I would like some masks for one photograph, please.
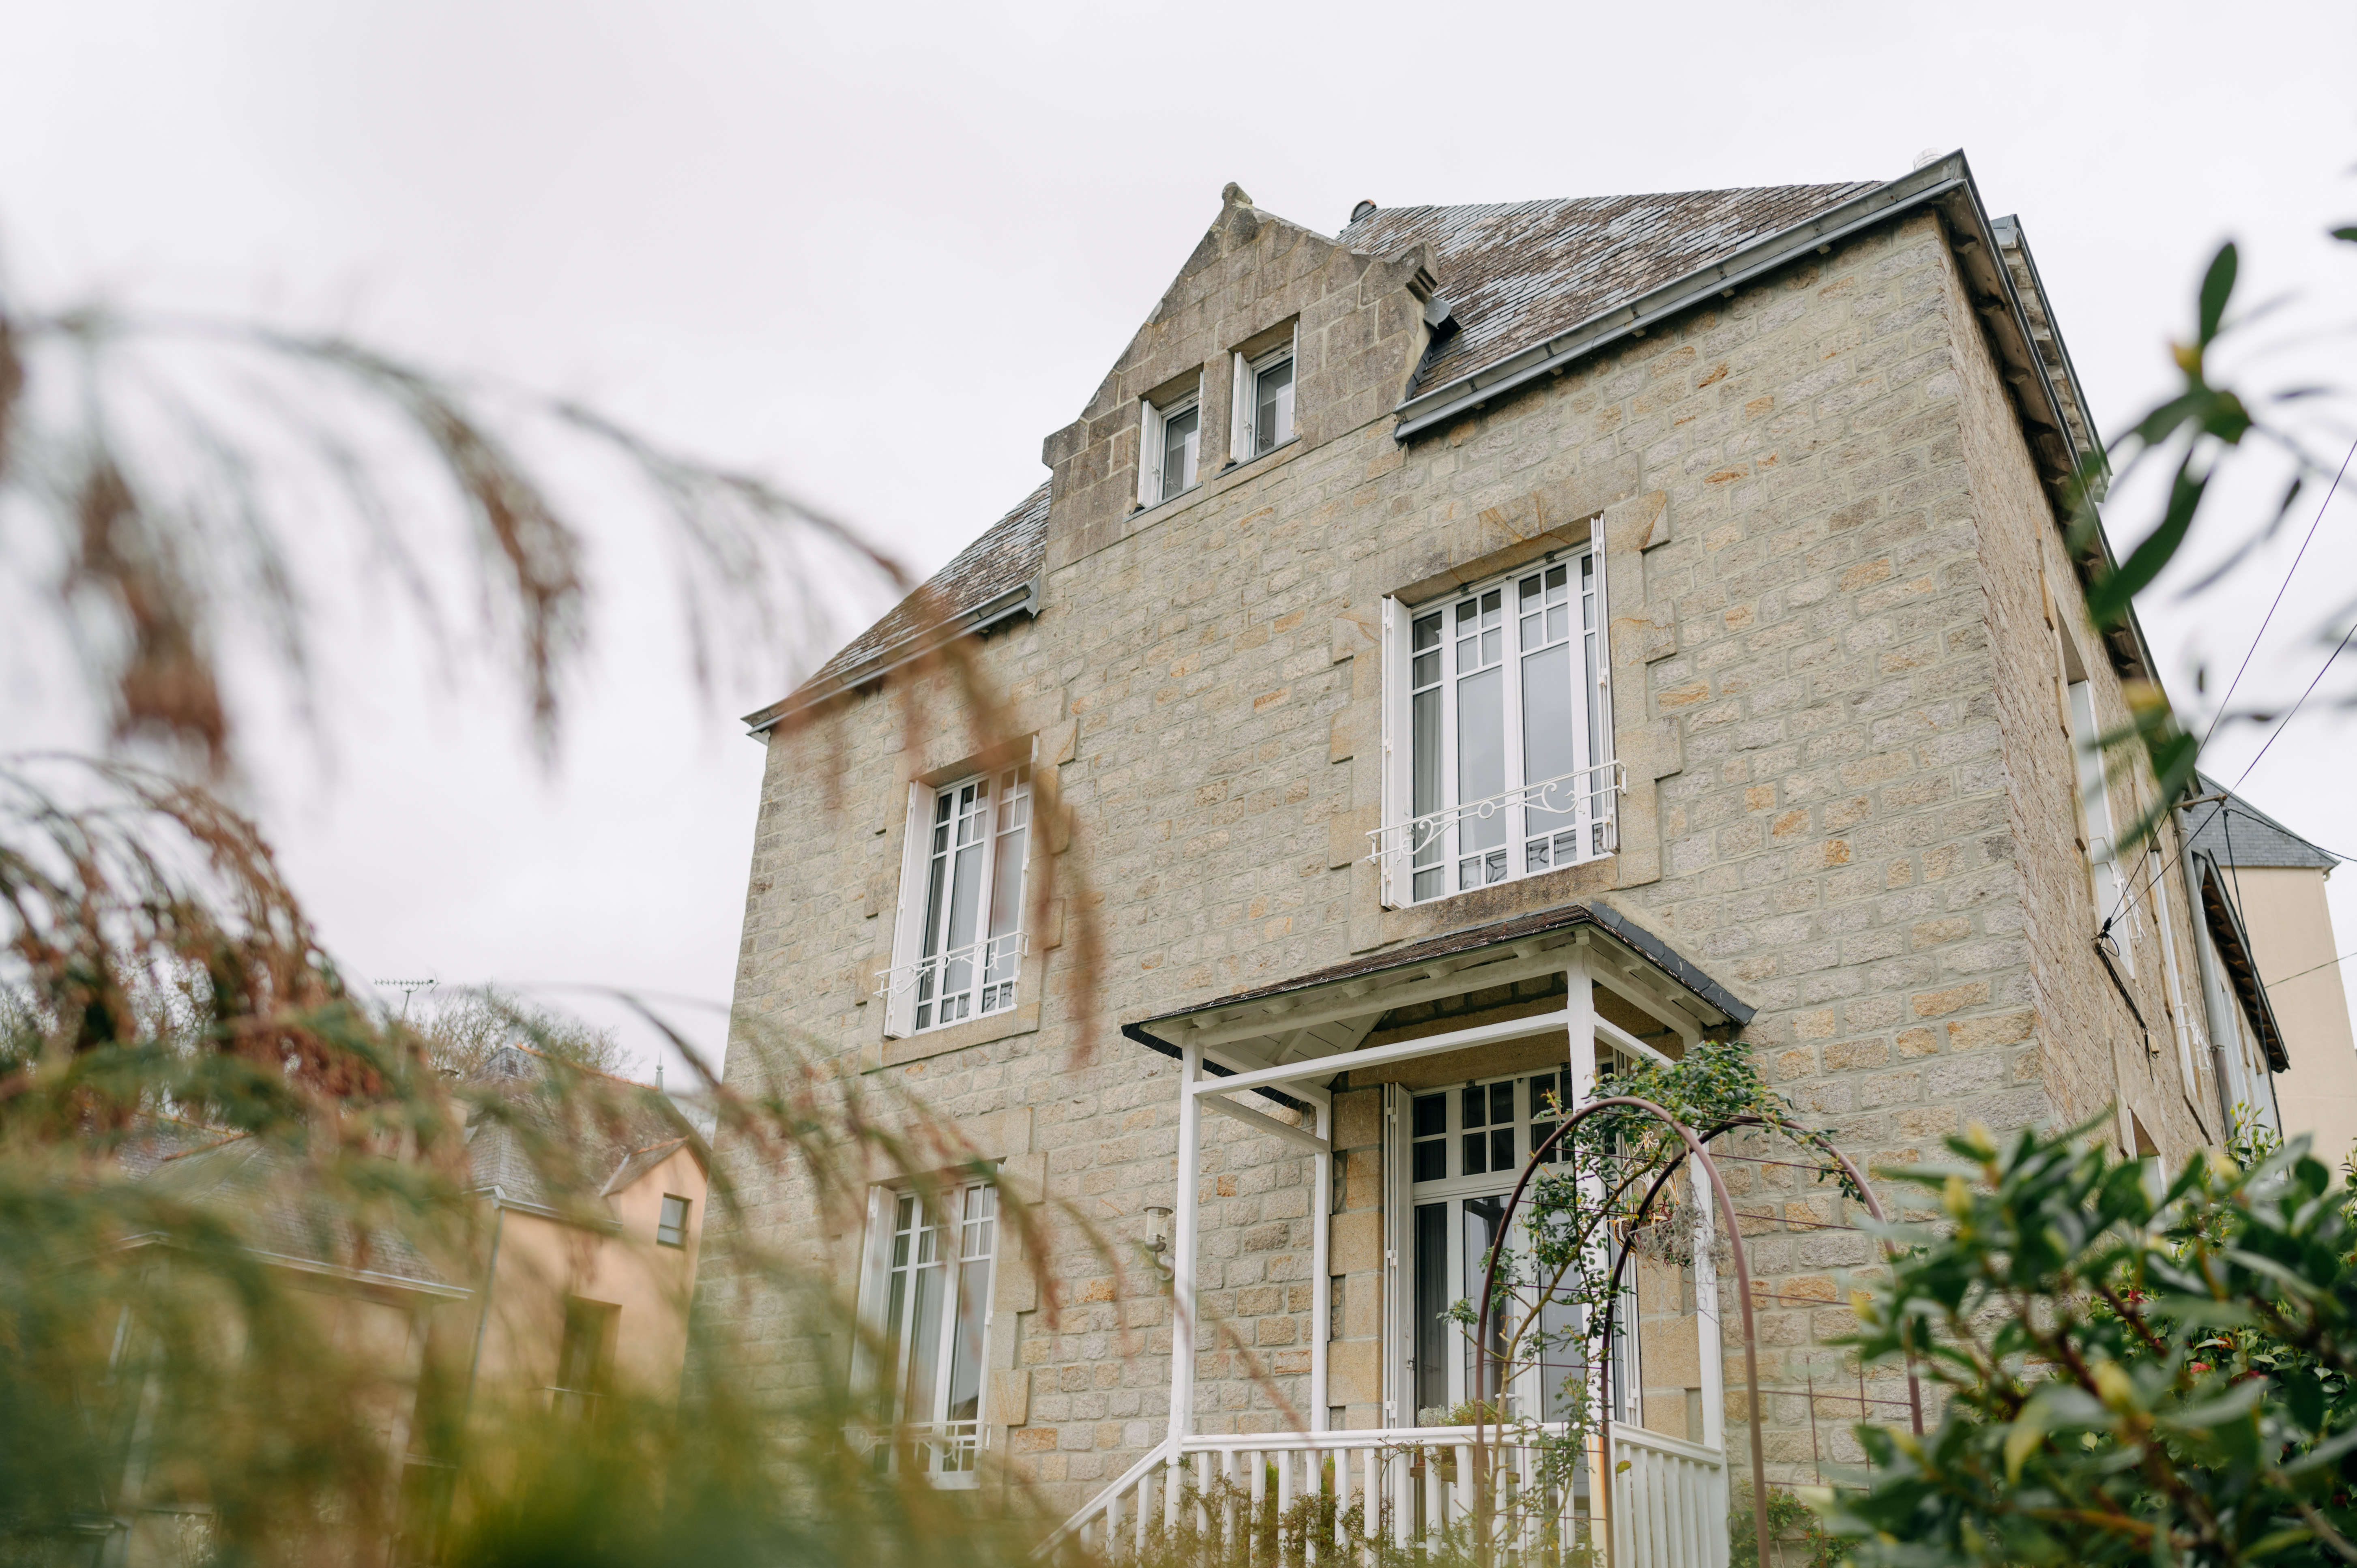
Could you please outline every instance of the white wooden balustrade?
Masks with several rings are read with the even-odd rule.
[[[1156,1447],[1072,1517],[1038,1552],[1044,1560],[1065,1554],[1118,1563],[1194,1541],[1205,1556],[1254,1564],[1372,1563],[1371,1541],[1409,1550],[1469,1535],[1478,1478],[1486,1469],[1492,1492],[1492,1543],[1500,1564],[1563,1564],[1597,1523],[1586,1488],[1549,1487],[1540,1479],[1539,1450],[1491,1428],[1478,1466],[1474,1428],[1448,1427],[1189,1436]],[[1727,1568],[1727,1472],[1719,1451],[1644,1431],[1615,1427],[1611,1568]],[[1318,1498],[1318,1506],[1296,1511],[1303,1498]]]

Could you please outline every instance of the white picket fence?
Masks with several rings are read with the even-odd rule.
[[[1538,1450],[1491,1430],[1478,1459],[1473,1429],[1455,1426],[1321,1433],[1196,1435],[1155,1448],[1073,1516],[1038,1552],[1044,1560],[1070,1548],[1102,1562],[1137,1558],[1161,1543],[1184,1541],[1276,1568],[1289,1559],[1320,1565],[1371,1562],[1370,1541],[1385,1540],[1403,1549],[1432,1544],[1469,1528],[1478,1480],[1486,1471],[1493,1498],[1492,1541],[1499,1562],[1537,1567],[1565,1562],[1592,1524],[1587,1498],[1541,1479]],[[1644,1431],[1615,1427],[1611,1568],[1727,1568],[1727,1473],[1718,1452]],[[1318,1506],[1296,1510],[1302,1498],[1318,1498]]]

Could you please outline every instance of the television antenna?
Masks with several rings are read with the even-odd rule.
[[[432,978],[419,979],[379,979],[371,983],[377,988],[401,990],[404,997],[400,1018],[405,1025],[406,1012],[411,997],[418,991],[432,988],[438,984],[438,980]]]

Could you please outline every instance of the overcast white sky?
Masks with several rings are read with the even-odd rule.
[[[1965,148],[1992,213],[2019,213],[2107,434],[2166,386],[2163,335],[2182,330],[2198,272],[2222,236],[2243,241],[2251,294],[2303,291],[2284,328],[2352,315],[2357,253],[2319,235],[2357,214],[2356,8],[2344,4],[1909,6],[1872,4],[826,6],[726,4],[0,4],[0,263],[12,288],[50,304],[86,294],[348,327],[416,355],[592,397],[686,447],[765,471],[856,521],[920,570],[936,565],[1039,481],[1041,437],[1073,416],[1236,179],[1265,208],[1330,232],[1355,202],[1456,202],[1895,177],[1924,148]],[[627,986],[679,999],[677,1021],[716,1043],[733,972],[762,754],[733,720],[789,688],[783,669],[702,694],[690,683],[646,544],[625,536],[619,511],[598,541],[599,641],[559,768],[540,772],[495,679],[420,679],[382,618],[334,618],[323,630],[337,677],[330,768],[296,746],[253,794],[335,949],[360,976]],[[2357,725],[2319,699],[2357,690],[2356,656],[2251,774],[2245,793],[2320,843],[2356,854]],[[2322,660],[2309,630],[2357,585],[2357,499],[2343,491],[2244,682],[2244,695],[2297,694]],[[2196,660],[2239,660],[2309,513],[2276,552],[2194,607],[2156,591],[2141,613],[2180,694]],[[52,662],[0,662],[0,744],[76,739],[82,722]],[[2342,947],[2357,946],[2357,869],[2332,880]],[[2309,368],[2346,371],[2350,339],[2309,337]],[[2228,732],[2208,764],[2233,779],[2258,737]]]

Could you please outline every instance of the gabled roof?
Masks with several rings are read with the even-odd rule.
[[[237,1133],[161,1161],[137,1176],[155,1190],[191,1204],[232,1211],[242,1216],[239,1230],[245,1242],[266,1256],[393,1284],[447,1288],[450,1283],[399,1232],[382,1227],[357,1228],[334,1205],[317,1197],[302,1162],[246,1134]]]
[[[472,1083],[496,1089],[508,1107],[508,1119],[479,1113],[466,1133],[471,1179],[478,1191],[495,1189],[500,1202],[556,1213],[563,1206],[562,1195],[551,1191],[540,1162],[533,1158],[532,1141],[541,1140],[569,1154],[584,1189],[594,1184],[599,1198],[619,1192],[689,1141],[659,1112],[627,1106],[614,1123],[582,1114],[542,1091],[546,1075],[557,1065],[528,1047],[508,1046],[496,1050]]]
[[[1338,239],[1351,249],[1383,256],[1420,242],[1431,246],[1439,292],[1458,328],[1424,364],[1418,387],[1439,384],[1503,360],[1630,297],[1644,293],[1870,190],[1881,182],[1866,182],[1382,209],[1342,229]]]
[[[1043,483],[892,610],[840,650],[790,697],[745,717],[754,734],[765,731],[791,714],[870,680],[959,636],[1037,607],[1037,584],[1045,556],[1050,486]]]
[[[2224,800],[2186,809],[2191,823],[2199,824],[2188,841],[2190,851],[2212,855],[2221,867],[2313,868],[2328,871],[2339,864],[2338,856],[2309,842],[2205,774],[2196,773],[2197,789],[2200,795],[2224,795]]]

